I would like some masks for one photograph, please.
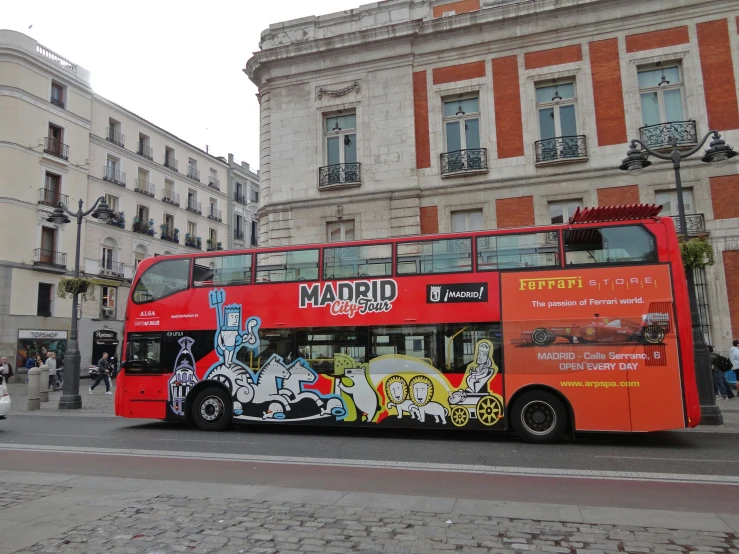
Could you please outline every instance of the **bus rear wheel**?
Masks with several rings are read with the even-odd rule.
[[[559,441],[564,434],[567,426],[567,411],[562,402],[554,394],[544,391],[535,390],[527,392],[517,399],[512,408],[512,426],[517,435],[526,442],[535,443],[553,443]]]
[[[209,387],[198,393],[193,402],[191,410],[192,419],[197,427],[202,430],[209,431],[223,431],[230,425],[232,413],[231,401],[228,395],[223,389],[215,387]]]

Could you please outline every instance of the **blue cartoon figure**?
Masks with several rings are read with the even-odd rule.
[[[216,309],[218,330],[215,339],[215,347],[216,351],[223,361],[223,365],[230,367],[234,365],[235,355],[242,346],[256,350],[259,344],[258,331],[260,320],[255,317],[249,318],[246,323],[246,329],[242,331],[241,326],[241,305],[237,304],[225,305],[225,291],[221,289],[216,289],[209,292],[209,299],[210,307]]]

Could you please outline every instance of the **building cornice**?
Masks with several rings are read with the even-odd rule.
[[[4,147],[9,148],[14,148],[36,156],[40,159],[40,163],[57,171],[65,173],[70,169],[87,174],[88,170],[86,166],[81,166],[68,162],[64,162],[57,158],[50,155],[46,155],[41,151],[36,151],[34,147],[30,147],[16,143],[7,141],[0,141],[0,148]],[[37,148],[43,149],[43,141]]]

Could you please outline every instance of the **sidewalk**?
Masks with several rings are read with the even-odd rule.
[[[11,398],[12,408],[11,417],[15,415],[50,416],[55,416],[60,414],[84,417],[114,417],[114,394],[106,396],[104,383],[100,383],[91,396],[88,391],[92,381],[86,379],[80,381],[80,393],[82,397],[82,408],[78,410],[65,410],[61,412],[58,408],[59,400],[62,395],[62,391],[49,391],[49,401],[41,403],[40,410],[31,411],[27,410],[28,390],[28,385],[23,383],[8,383],[8,390]],[[115,387],[113,383],[110,390],[115,394]]]
[[[609,551],[652,553],[701,552],[726,553],[739,550],[739,516],[731,515],[473,500],[219,484],[176,481],[157,481],[56,474],[0,471],[0,554],[16,552],[66,552],[83,554],[103,552],[140,553],[198,552],[283,554],[313,552],[344,554],[348,552],[406,554],[429,554],[438,552],[487,553],[538,551],[567,554],[587,554]]]

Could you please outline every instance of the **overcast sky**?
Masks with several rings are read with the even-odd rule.
[[[189,2],[156,0],[129,0],[113,3],[97,0],[46,0],[20,1],[0,0],[3,5],[0,15],[0,26],[28,34],[48,48],[91,72],[93,90],[200,148],[208,144],[212,154],[226,156],[229,152],[256,168],[259,164],[259,109],[255,94],[257,90],[243,71],[252,52],[258,51],[260,34],[269,24],[312,15],[319,15],[354,8],[365,1],[355,0],[289,0],[258,2],[254,0]]]

